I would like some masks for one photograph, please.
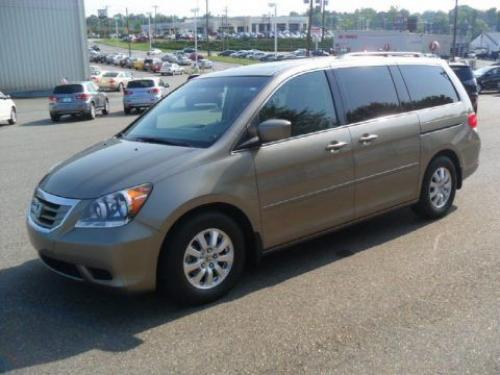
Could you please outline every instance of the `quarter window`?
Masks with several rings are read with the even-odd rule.
[[[365,121],[382,116],[398,113],[400,109],[399,101],[389,69],[385,66],[371,66],[368,67],[342,68],[335,70],[335,74],[346,103],[346,119],[348,123],[353,123]]]
[[[338,125],[331,93],[325,72],[321,71],[316,71],[293,78],[276,91],[262,109],[259,116],[259,121],[262,122],[271,119],[280,119],[289,120],[292,124],[292,128],[291,132],[292,136],[296,136],[310,133],[330,128]]]
[[[408,89],[411,100],[410,109],[421,109],[443,105],[460,101],[457,93],[449,77],[443,69],[439,66],[417,65],[401,65],[400,69]]]

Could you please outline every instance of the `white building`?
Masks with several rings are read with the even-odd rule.
[[[26,95],[37,93],[46,93],[65,78],[71,81],[82,80],[88,77],[87,34],[83,0],[0,0],[0,91],[11,94]]]
[[[482,32],[478,37],[471,41],[470,46],[470,50],[479,49],[484,49],[488,52],[500,52],[500,32]]]
[[[339,53],[348,52],[377,51],[405,51],[429,53],[435,53],[439,55],[449,55],[452,42],[452,35],[431,34],[411,33],[407,31],[392,31],[374,30],[372,31],[349,31],[337,33],[335,37],[335,48]]]

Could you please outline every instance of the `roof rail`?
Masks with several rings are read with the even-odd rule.
[[[360,52],[348,53],[341,56],[344,57],[437,57],[437,55],[431,54],[426,54],[419,52],[402,52],[378,51],[376,52]]]

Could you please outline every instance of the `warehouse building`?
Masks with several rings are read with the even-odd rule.
[[[64,78],[71,81],[82,80],[88,77],[88,64],[84,0],[0,0],[0,91],[16,96],[45,94]]]
[[[482,49],[489,53],[496,52],[500,52],[500,32],[483,32],[476,38],[470,43],[470,49]]]

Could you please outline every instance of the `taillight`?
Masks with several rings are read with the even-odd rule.
[[[109,82],[110,84],[114,84],[116,81],[114,79],[110,79]]]
[[[158,94],[160,93],[160,89],[158,88],[154,88],[150,90],[149,89],[149,93],[154,94]]]
[[[55,96],[49,96],[49,98],[48,98],[50,103],[56,103],[57,101],[57,97]]]
[[[85,101],[89,99],[90,99],[91,95],[86,93],[83,93],[78,95],[77,94],[76,99]]]
[[[475,129],[477,127],[478,123],[478,121],[476,113],[472,113],[468,115],[468,124],[471,128]]]

